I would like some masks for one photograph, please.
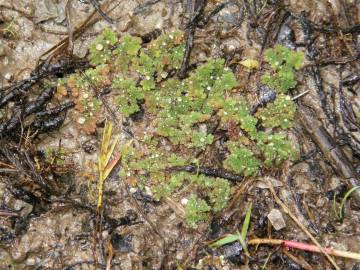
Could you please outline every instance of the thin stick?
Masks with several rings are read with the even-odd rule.
[[[314,252],[319,253],[323,253],[329,256],[330,255],[357,260],[360,260],[360,254],[352,252],[346,251],[337,250],[332,248],[321,248],[315,245],[310,245],[310,244],[293,241],[288,240],[274,239],[262,238],[258,238],[256,239],[252,239],[248,241],[248,245],[258,245],[262,244],[277,245],[282,245],[285,247],[303,250],[306,251]]]
[[[277,204],[279,204],[282,208],[285,213],[287,213],[306,235],[310,238],[312,242],[316,245],[320,252],[322,252],[331,263],[334,267],[335,269],[340,270],[339,266],[337,264],[331,256],[326,251],[320,244],[312,235],[300,221],[293,215],[289,209],[280,199],[277,195],[270,180],[267,179],[268,185],[271,192]]]
[[[307,90],[299,94],[292,98],[292,102],[293,101],[307,94],[310,90]]]
[[[10,164],[5,163],[1,161],[0,160],[0,165],[1,165],[5,166],[9,168],[13,168],[13,169],[16,167]]]
[[[109,23],[112,24],[114,23],[112,18],[111,18],[102,10],[101,6],[97,0],[90,0],[90,2],[101,17]]]
[[[0,216],[7,217],[18,217],[19,215],[18,213],[10,211],[4,210],[0,210]]]
[[[68,52],[71,56],[73,52],[74,43],[73,45],[73,28],[71,20],[71,0],[67,0],[65,7],[65,11],[67,24],[68,36]]]
[[[312,266],[307,263],[304,259],[300,257],[300,258],[297,257],[290,252],[289,253],[288,249],[284,247],[282,250],[283,253],[292,260],[306,270],[314,270]]]
[[[79,26],[74,28],[73,33],[73,41],[74,41],[89,27],[97,22],[101,18],[97,17],[93,17],[98,13],[95,9]],[[49,53],[55,54],[56,51],[60,51],[64,49],[67,45],[69,40],[68,37],[63,38],[60,42],[56,44],[41,55],[40,58],[41,59],[45,56],[51,54]],[[102,10],[107,9],[109,5],[112,1],[102,4],[100,7]],[[108,12],[112,11],[116,6],[108,10]]]

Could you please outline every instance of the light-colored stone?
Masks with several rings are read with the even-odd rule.
[[[188,199],[186,198],[182,198],[180,202],[181,202],[182,205],[186,205],[188,203]]]
[[[274,178],[269,176],[265,176],[258,179],[259,181],[256,182],[256,187],[257,187],[261,189],[268,189],[268,185],[267,180],[270,180],[271,184],[272,182],[273,187],[282,187],[283,185],[284,184],[280,181]]]
[[[286,224],[282,214],[280,210],[276,209],[272,209],[268,215],[268,218],[275,230],[280,230],[286,227]]]

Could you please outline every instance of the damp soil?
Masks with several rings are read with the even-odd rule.
[[[47,104],[51,107],[51,88],[47,97],[40,97],[41,89],[75,69],[85,67],[86,63],[80,63],[86,56],[90,42],[107,26],[121,36],[128,33],[142,37],[158,28],[164,33],[176,29],[196,29],[189,64],[215,57],[224,57],[238,78],[241,88],[253,94],[253,104],[257,102],[260,76],[262,71],[250,72],[238,63],[245,59],[260,59],[264,50],[278,43],[304,52],[307,57],[304,67],[298,73],[298,85],[291,93],[299,107],[296,123],[287,135],[300,146],[301,158],[294,162],[287,162],[280,168],[262,171],[258,177],[244,179],[233,185],[233,192],[229,207],[195,229],[189,228],[184,221],[181,203],[172,199],[156,201],[149,188],[132,188],[117,175],[120,168],[116,167],[105,183],[101,249],[97,252],[98,269],[335,269],[323,254],[302,251],[267,245],[249,246],[250,257],[246,256],[241,244],[237,242],[215,249],[208,247],[209,242],[230,233],[240,230],[249,204],[253,205],[248,238],[272,238],[311,243],[310,239],[275,201],[267,183],[271,182],[280,198],[321,245],[354,252],[360,252],[360,205],[352,196],[345,205],[344,218],[340,220],[334,210],[358,176],[360,152],[359,122],[360,112],[360,2],[356,0],[252,1],[157,0],[100,1],[103,10],[110,18],[101,15],[93,8],[97,1],[66,1],[48,0],[40,1],[0,0],[0,71],[1,99],[12,89],[19,89],[19,96],[3,104],[1,110],[1,127],[0,158],[0,269],[96,269],[93,246],[93,237],[96,215],[96,186],[94,166],[100,146],[103,121],[98,122],[93,134],[85,134],[79,127],[81,121],[70,106],[62,113],[32,125],[33,118],[29,118],[26,123],[12,122],[16,126],[38,128],[38,134],[23,128],[12,129],[2,124],[12,119],[18,108]],[[128,130],[134,133],[143,127],[136,119],[126,119],[115,111],[118,122],[114,128],[125,142]],[[72,38],[72,46],[67,43],[61,49],[57,45],[64,40],[69,40],[69,33],[80,26],[94,13],[95,20]],[[360,269],[360,264],[355,260],[333,257],[340,269]],[[55,160],[63,153],[54,152],[52,163],[42,157],[47,150],[60,148],[66,149],[66,156]],[[276,230],[268,218],[270,212],[283,219],[281,228]],[[321,132],[329,137],[330,145],[319,145],[323,141],[316,136]],[[194,21],[194,8],[200,4],[206,7]],[[57,68],[53,66],[60,59],[68,59]],[[39,64],[48,63],[53,68],[45,67],[39,71]],[[311,115],[309,126],[304,118],[304,113]],[[23,91],[29,83],[30,90]]]

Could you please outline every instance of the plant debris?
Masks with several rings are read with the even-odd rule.
[[[354,1],[246,1],[211,1],[201,0],[169,1],[38,1],[0,3],[0,189],[0,269],[314,269],[354,269],[359,266],[359,238],[356,232],[359,218],[360,110],[358,92],[360,85],[358,4]]]

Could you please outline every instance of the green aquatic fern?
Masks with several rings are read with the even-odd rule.
[[[247,133],[250,137],[250,138],[254,139],[256,137],[257,131],[256,125],[258,121],[259,120],[250,115],[246,115],[241,119],[241,123],[240,126],[243,130],[247,132]]]
[[[90,54],[89,55],[90,64],[97,65],[109,62],[111,60],[112,56],[112,51],[111,47],[115,45],[117,41],[117,37],[115,32],[110,30],[111,29],[105,29],[100,35],[96,37],[94,41],[91,44],[89,50]]]
[[[220,59],[218,60],[212,60],[201,66],[189,75],[187,79],[181,81],[176,79],[171,79],[166,82],[160,87],[159,92],[146,95],[145,100],[145,104],[149,105],[149,111],[157,112],[157,120],[155,120],[157,133],[162,136],[167,137],[174,144],[185,144],[185,146],[203,149],[213,141],[213,135],[200,131],[196,124],[208,121],[214,109],[213,104],[211,99],[216,91],[221,91],[224,95],[224,91],[233,88],[235,84],[234,74],[232,74],[233,79],[229,79],[229,71],[224,66],[224,61]],[[225,74],[229,81],[220,87],[216,86],[216,78],[223,76]]]
[[[228,156],[224,162],[224,166],[229,169],[234,171],[237,173],[247,176],[255,175],[259,170],[261,163],[254,155],[252,151],[244,147],[239,147],[232,143],[233,144],[229,144],[229,149],[231,154]]]
[[[267,168],[274,165],[276,166],[280,164],[284,161],[289,159],[294,160],[297,156],[297,149],[294,147],[292,142],[286,139],[286,136],[282,134],[273,134],[269,135],[265,133],[262,133],[259,140],[257,144],[258,149],[262,152],[265,159],[264,164]]]
[[[212,204],[212,208],[214,212],[218,212],[225,208],[230,198],[231,191],[230,182],[224,179],[218,178],[214,180],[212,180],[212,188],[209,194],[210,200]]]
[[[112,84],[112,88],[116,90],[118,94],[116,96],[116,101],[119,106],[120,104],[120,110],[126,117],[138,111],[140,106],[138,104],[140,100],[144,99],[144,93],[142,88],[136,86],[136,84],[134,80],[130,78],[126,79],[119,77],[114,80]]]
[[[170,33],[162,35],[157,39],[153,42],[146,48],[141,49],[139,57],[133,59],[133,69],[137,72],[144,76],[150,76],[148,77],[156,76],[156,81],[160,81],[167,77],[167,72],[173,69],[179,69],[181,65],[182,60],[184,51],[184,44],[182,43],[183,33],[180,31],[174,31]]]
[[[170,196],[178,189],[183,185],[186,179],[188,173],[180,172],[179,173],[175,173],[171,175],[170,179],[168,180],[167,184],[161,184],[157,185],[154,189],[155,195],[157,199],[161,199],[161,198]]]
[[[295,52],[281,45],[277,45],[273,48],[269,49],[266,50],[264,54],[265,56],[265,60],[271,65],[272,69],[276,71],[282,69],[284,65],[293,68],[297,70],[297,69],[301,68],[303,62],[304,56],[305,55],[301,52]]]
[[[219,109],[218,114],[219,115],[222,122],[225,123],[230,122],[228,121],[233,121],[239,124],[243,121],[244,117],[248,116],[249,115],[249,111],[247,103],[242,99],[226,99],[221,105],[221,109]]]
[[[186,219],[187,223],[190,227],[195,228],[197,227],[199,222],[205,221],[208,220],[209,215],[211,210],[211,207],[207,204],[205,200],[197,198],[194,194],[189,199],[186,205],[185,212],[186,210]]]
[[[286,129],[292,127],[296,109],[294,102],[291,99],[289,95],[279,94],[274,102],[270,103],[264,108],[259,109],[256,115],[258,118],[262,120],[262,125],[265,127],[270,127],[274,128],[277,127],[281,127],[282,129]]]
[[[182,34],[178,30],[169,34],[161,36],[155,42],[150,44],[147,48],[141,48],[140,39],[135,37],[128,36],[124,36],[113,53],[116,66],[123,77],[129,76],[135,78],[137,82],[135,86],[119,93],[117,97],[118,104],[123,113],[128,116],[139,110],[138,102],[145,97],[144,92],[154,91],[157,86],[156,84],[167,77],[168,71],[179,68],[180,64],[175,60],[183,57],[183,51],[182,44],[180,43]],[[116,80],[112,86],[118,89],[120,88]],[[153,96],[152,92],[149,96]]]
[[[141,47],[141,39],[137,37],[134,37],[129,35],[125,35],[121,40],[119,46],[114,50],[115,54],[119,55],[120,56],[133,56],[133,57],[137,56],[138,53]]]
[[[191,144],[193,146],[201,149],[205,149],[206,145],[212,144],[214,136],[212,134],[208,134],[205,132],[201,132],[195,131],[192,133]]]
[[[290,89],[295,87],[297,83],[295,79],[295,75],[294,71],[299,69],[302,65],[304,58],[304,54],[301,52],[295,52],[285,47],[280,45],[276,45],[275,48],[265,50],[265,59],[271,66],[273,73],[267,73],[261,77],[263,83],[276,90],[281,93],[286,93]]]
[[[117,72],[122,73],[123,76],[127,75],[129,71],[131,65],[138,54],[141,47],[141,39],[137,37],[133,37],[129,35],[125,35],[121,40],[120,42],[113,51],[112,53]]]
[[[266,51],[265,58],[272,68],[272,72],[264,75],[262,81],[276,88],[279,93],[275,101],[262,108],[253,116],[250,112],[250,105],[245,97],[236,89],[238,83],[232,70],[226,67],[224,59],[210,59],[189,72],[184,80],[176,76],[183,59],[185,46],[182,31],[176,31],[164,34],[148,44],[142,44],[140,38],[126,35],[119,40],[114,32],[106,29],[90,46],[89,60],[94,66],[84,71],[84,74],[73,74],[62,80],[60,84],[65,90],[70,87],[74,92],[78,91],[84,115],[90,115],[89,104],[98,109],[100,105],[92,101],[97,97],[88,93],[92,84],[98,89],[110,86],[113,90],[109,96],[114,99],[120,113],[125,117],[130,117],[141,110],[145,111],[145,118],[136,128],[136,146],[128,145],[120,147],[121,161],[120,177],[140,188],[150,187],[156,199],[173,196],[177,199],[189,198],[185,208],[186,219],[190,227],[196,227],[198,223],[208,220],[211,214],[216,213],[225,208],[231,196],[231,187],[228,180],[203,175],[196,171],[192,174],[177,169],[187,165],[204,166],[213,166],[213,160],[207,158],[207,154],[215,153],[218,139],[227,141],[227,152],[224,160],[216,160],[217,165],[235,173],[245,176],[255,176],[261,169],[279,165],[286,160],[295,158],[297,152],[294,146],[281,131],[292,126],[295,110],[295,106],[289,97],[280,93],[287,91],[296,85],[294,71],[300,67],[302,62],[302,55],[281,47]]]

